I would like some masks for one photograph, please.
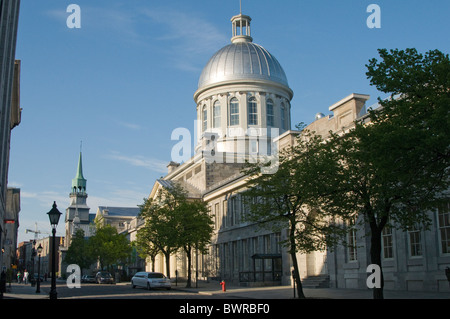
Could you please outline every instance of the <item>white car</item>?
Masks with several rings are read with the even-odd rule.
[[[161,273],[153,272],[138,272],[132,277],[131,281],[132,289],[138,286],[148,288],[146,289],[161,288],[165,288],[169,290],[171,289],[171,283],[170,279],[165,276]]]

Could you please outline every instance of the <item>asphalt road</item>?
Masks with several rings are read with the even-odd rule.
[[[104,284],[82,283],[80,288],[68,288],[65,282],[57,282],[57,295],[58,299],[201,299],[210,298],[221,299],[222,297],[218,296],[212,297],[176,289],[176,287],[170,290],[162,289],[157,289],[149,290],[137,287],[133,289],[129,283],[112,284]],[[50,281],[41,283],[41,291],[47,294],[50,290]],[[230,299],[229,295],[227,298]]]

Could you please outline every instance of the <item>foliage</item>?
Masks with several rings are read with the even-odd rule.
[[[188,259],[188,272],[187,287],[191,287],[191,263],[192,249],[194,248],[199,252],[203,253],[206,252],[206,247],[210,242],[213,229],[213,222],[206,203],[198,200],[190,201],[186,199],[179,207],[178,218],[179,218],[177,231],[179,243],[187,255]]]
[[[155,271],[155,264],[156,256],[160,253],[160,249],[153,243],[152,238],[152,234],[147,227],[141,227],[137,232],[136,236],[136,240],[131,243],[135,246],[140,257],[145,259],[150,258],[152,262],[152,271]]]
[[[89,239],[85,238],[85,235],[83,229],[77,229],[75,233],[72,237],[72,241],[67,251],[64,261],[68,264],[76,264],[82,269],[87,269],[96,261],[96,257],[92,253],[91,247],[89,243]]]
[[[304,129],[297,139],[295,145],[280,151],[278,170],[272,174],[262,174],[261,170],[265,165],[269,166],[273,163],[263,164],[259,163],[247,164],[244,173],[249,177],[248,188],[244,193],[244,203],[250,210],[244,218],[248,221],[258,223],[260,227],[269,228],[276,233],[288,228],[288,239],[282,243],[287,246],[293,262],[299,296],[304,298],[299,273],[296,254],[298,252],[306,253],[317,250],[323,250],[327,247],[331,247],[342,238],[345,229],[334,223],[326,211],[320,208],[318,200],[323,192],[327,190],[322,186],[330,182],[327,174],[323,173],[337,168],[337,164],[329,153],[321,151],[325,144],[320,136],[316,135]]]
[[[137,233],[141,233],[145,232],[146,239],[150,241],[157,249],[163,253],[166,259],[166,275],[170,278],[170,256],[178,251],[180,247],[178,240],[176,229],[177,229],[177,211],[179,206],[185,197],[185,194],[181,187],[175,185],[171,188],[164,188],[159,192],[155,198],[144,199],[144,204],[140,206],[141,210],[140,217],[145,220],[145,225]]]
[[[160,251],[166,256],[166,268],[167,276],[170,276],[170,255],[176,252],[182,247],[187,254],[189,266],[188,269],[188,285],[190,285],[190,271],[191,253],[193,246],[202,252],[210,241],[212,230],[212,220],[208,213],[206,203],[196,200],[189,199],[185,190],[178,183],[173,183],[171,187],[162,188],[155,198],[145,199],[141,209],[140,217],[145,220],[145,226],[138,230],[138,240],[137,244],[141,251],[151,252],[155,254]]]
[[[381,266],[381,234],[386,225],[406,230],[415,225],[426,228],[431,224],[426,211],[435,207],[449,186],[450,139],[449,135],[450,77],[450,65],[448,56],[436,51],[430,51],[424,57],[414,49],[388,51],[384,49],[379,51],[382,61],[370,60],[367,75],[371,83],[383,92],[392,94],[389,99],[379,101],[381,108],[370,111],[371,124],[357,123],[355,129],[343,135],[333,134],[327,144],[326,152],[333,155],[339,165],[338,170],[331,170],[325,173],[334,183],[328,192],[321,197],[321,205],[331,213],[337,216],[345,216],[360,215],[370,225],[371,263]],[[383,298],[383,286],[379,289],[374,289],[374,298]]]
[[[131,246],[125,234],[118,234],[117,229],[108,224],[103,226],[97,225],[96,234],[89,239],[89,244],[92,250],[92,254],[98,259],[101,269],[110,269],[112,265],[126,263],[131,253]]]

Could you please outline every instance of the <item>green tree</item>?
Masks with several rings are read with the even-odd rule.
[[[188,260],[188,275],[186,287],[191,287],[192,249],[196,249],[197,253],[205,253],[207,245],[210,243],[213,230],[213,222],[209,214],[209,210],[205,202],[197,200],[189,200],[185,198],[179,207],[177,212],[178,222],[177,235],[178,233],[178,240],[180,245],[186,253]]]
[[[388,51],[383,49],[378,51],[382,59],[379,63],[376,59],[369,60],[367,75],[372,85],[382,92],[391,94],[389,99],[379,99],[381,108],[370,111],[371,124],[356,123],[355,129],[344,135],[332,134],[326,151],[334,156],[340,168],[323,172],[334,182],[324,185],[330,190],[321,197],[323,207],[336,216],[364,216],[360,220],[370,225],[370,249],[371,263],[379,266],[381,270],[381,287],[374,289],[374,298],[383,298],[384,282],[381,261],[381,239],[383,229],[387,225],[405,230],[410,227],[420,225],[426,229],[431,224],[426,211],[435,208],[449,185],[450,138],[449,134],[450,86],[450,64],[448,56],[438,51],[431,51],[422,56],[414,49]]]
[[[173,182],[171,187],[163,188],[156,198],[146,200],[141,207],[141,212],[140,216],[145,220],[145,225],[138,232],[138,241],[137,245],[148,252],[156,253],[160,251],[165,255],[167,276],[170,276],[170,256],[181,248],[185,251],[188,259],[188,274],[187,287],[191,287],[191,279],[192,249],[195,248],[200,252],[204,252],[207,244],[209,243],[211,238],[213,221],[209,215],[207,205],[203,201],[189,199],[186,192],[181,185]]]
[[[89,245],[89,239],[85,238],[85,232],[81,229],[77,229],[75,233],[72,238],[72,241],[69,247],[65,257],[65,263],[70,264],[76,264],[82,269],[88,269],[96,261],[96,257],[93,255]]]
[[[99,262],[101,270],[106,268],[110,272],[113,264],[125,264],[131,253],[131,246],[125,234],[118,234],[117,229],[109,225],[101,226],[97,225],[96,234],[89,239],[89,245],[92,252]]]
[[[299,298],[305,298],[300,277],[296,252],[306,253],[331,247],[342,237],[345,230],[337,224],[333,223],[326,211],[319,208],[317,201],[323,189],[322,185],[330,182],[325,174],[320,173],[337,167],[333,157],[329,153],[320,151],[324,145],[322,138],[304,129],[293,146],[280,151],[278,170],[272,174],[262,174],[261,169],[274,163],[268,162],[264,164],[259,163],[247,164],[244,172],[249,178],[247,191],[243,192],[245,205],[250,209],[244,218],[248,221],[257,223],[261,227],[270,229],[274,232],[280,232],[288,228],[287,240],[281,243],[287,247],[292,260],[297,288]]]
[[[140,257],[145,259],[150,258],[152,265],[152,271],[155,272],[155,266],[156,256],[161,252],[157,245],[154,244],[152,234],[148,227],[146,227],[147,223],[143,227],[138,230],[136,236],[136,240],[132,243],[136,248]]]
[[[185,199],[185,194],[183,189],[178,184],[174,183],[172,187],[162,188],[155,198],[145,199],[143,205],[140,206],[141,210],[140,215],[145,221],[145,226],[138,231],[141,232],[146,232],[147,239],[160,251],[164,254],[166,261],[166,274],[170,279],[170,256],[175,253],[180,249],[180,245],[177,232],[178,222],[178,216],[179,207]]]

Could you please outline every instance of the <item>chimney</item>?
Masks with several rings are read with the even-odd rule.
[[[168,171],[169,174],[173,172],[176,168],[180,166],[180,164],[172,161],[167,165]]]

